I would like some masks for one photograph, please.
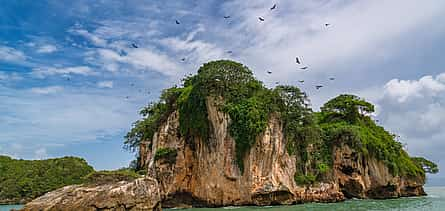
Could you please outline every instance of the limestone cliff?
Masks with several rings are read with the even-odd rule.
[[[408,178],[401,178],[392,176],[385,165],[375,159],[360,157],[346,145],[333,149],[334,168],[331,179],[312,185],[303,186],[297,185],[294,179],[298,157],[289,155],[286,149],[286,141],[283,131],[283,126],[279,118],[273,114],[269,120],[266,130],[258,136],[255,143],[243,160],[245,168],[242,174],[235,161],[235,142],[228,130],[228,126],[231,120],[227,114],[219,110],[215,102],[209,98],[206,102],[208,117],[211,128],[211,133],[208,140],[202,140],[198,138],[187,138],[180,135],[179,128],[179,115],[177,111],[172,112],[154,135],[152,143],[142,143],[140,148],[141,164],[148,169],[149,174],[158,180],[163,207],[206,206],[206,207],[236,205],[262,205],[289,204],[305,202],[337,202],[351,197],[362,198],[381,198],[418,195],[424,194],[422,187],[423,183],[423,177],[416,180]],[[175,149],[177,153],[173,159],[155,158],[156,151],[164,148]]]

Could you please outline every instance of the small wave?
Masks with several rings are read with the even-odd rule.
[[[229,209],[227,210],[238,209],[242,207],[230,206],[229,206],[227,207],[223,207],[223,209]]]

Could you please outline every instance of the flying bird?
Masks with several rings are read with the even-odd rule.
[[[325,23],[326,28],[327,27],[331,25],[330,23]]]
[[[226,52],[229,54],[231,54],[234,53],[230,50]]]
[[[279,82],[275,82],[275,84],[279,84]]]
[[[308,66],[304,66],[304,67],[299,68],[303,70],[304,70],[308,69]]]
[[[124,97],[127,99],[129,99],[129,96]]]
[[[304,80],[299,80],[298,82],[302,83],[306,82]]]
[[[134,43],[132,43],[132,47],[134,48],[138,48],[138,46]]]
[[[296,62],[297,64],[301,64],[301,62],[299,58],[297,56],[296,58]]]
[[[180,60],[184,62],[186,59],[187,58],[183,58]]]
[[[257,18],[262,22],[266,20],[262,17]]]
[[[271,74],[273,72],[271,71],[267,71],[268,74]]]
[[[181,23],[177,20],[175,20],[175,23],[179,25]]]
[[[318,85],[314,87],[317,89],[318,90],[323,87],[322,85]]]
[[[223,17],[225,18],[226,19],[227,19],[231,17],[232,16],[228,15]]]
[[[269,9],[272,10],[276,9],[276,6],[278,5],[275,4]]]
[[[332,77],[328,79],[331,80],[331,81],[336,79],[333,77]]]

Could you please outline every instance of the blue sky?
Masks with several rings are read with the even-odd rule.
[[[441,153],[445,150],[445,59],[443,52],[445,45],[445,2],[438,0],[421,2],[409,0],[377,1],[327,0],[301,1],[290,0],[172,1],[85,1],[2,1],[0,9],[0,126],[0,153],[20,158],[35,159],[72,155],[84,157],[97,169],[111,169],[126,166],[134,156],[122,149],[123,137],[138,117],[137,110],[159,96],[161,90],[179,83],[184,75],[195,72],[203,62],[218,59],[233,59],[248,65],[260,80],[271,87],[277,83],[298,85],[309,94],[315,111],[325,101],[341,93],[358,94],[377,105],[376,118],[390,131],[401,135],[401,140],[412,155],[421,155],[433,160],[445,170],[445,161]],[[303,72],[294,61],[297,55],[309,69]],[[317,91],[314,86],[319,84],[326,86]],[[272,11],[268,8],[277,3],[277,8]],[[264,23],[258,20],[259,15],[264,18]],[[132,42],[140,48],[132,48]],[[306,80],[300,85],[297,80]],[[440,174],[433,178],[445,177]],[[177,19],[181,24],[174,24]]]

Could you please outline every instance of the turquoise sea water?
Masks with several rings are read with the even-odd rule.
[[[312,210],[316,211],[320,210],[339,211],[353,211],[360,210],[384,211],[391,210],[416,211],[420,210],[431,211],[445,211],[445,187],[426,187],[425,189],[429,196],[384,200],[349,200],[345,202],[339,203],[324,204],[314,203],[304,204],[300,205],[286,206],[262,207],[236,207],[214,208],[205,208],[183,209],[185,211],[220,211],[224,210],[245,211],[251,211],[255,210],[266,211],[295,211]],[[21,207],[18,205],[0,205],[0,211],[8,211],[13,208],[17,209]]]
[[[19,209],[23,206],[19,205],[0,205],[0,211],[8,211],[12,209]]]

